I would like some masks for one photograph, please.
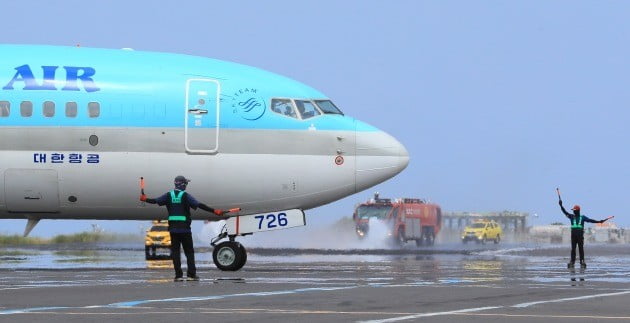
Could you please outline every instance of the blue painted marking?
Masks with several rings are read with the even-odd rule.
[[[83,163],[83,154],[79,153],[68,153],[67,156],[67,162],[71,164],[79,164]],[[50,163],[62,164],[65,163],[66,155],[62,153],[50,153]],[[100,154],[92,154],[86,153],[86,163],[91,164],[100,164]],[[33,154],[33,163],[47,163],[47,154],[40,152]]]
[[[106,305],[101,305],[77,307],[40,307],[20,309],[15,309],[0,311],[0,315],[16,314],[50,310],[85,308],[127,308],[150,303],[179,302],[201,301],[214,300],[242,297],[257,297],[285,295],[304,293],[320,291],[328,291],[347,290],[362,287],[384,288],[392,285],[383,285],[376,283],[365,285],[340,286],[326,287],[302,288],[298,289],[275,291],[232,294],[203,296],[159,299],[130,301],[114,303]],[[454,283],[459,280],[442,280],[441,283]]]
[[[438,281],[442,284],[457,284],[459,283],[474,282],[470,280],[452,279],[442,279]]]
[[[0,311],[0,315],[4,315],[17,314],[33,312],[40,311],[52,310],[67,309],[72,308],[70,307],[37,307],[35,308],[17,309]]]
[[[235,294],[218,295],[194,297],[172,298],[165,299],[143,300],[132,301],[109,304],[103,307],[111,307],[115,308],[124,307],[132,307],[148,303],[171,302],[184,302],[197,301],[214,300],[230,298],[253,296],[270,296],[294,294],[317,291],[330,291],[352,289],[359,287],[360,286],[341,286],[337,287],[307,288],[281,291],[259,292]]]

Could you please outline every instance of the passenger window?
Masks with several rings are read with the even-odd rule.
[[[20,105],[20,110],[22,118],[23,117],[32,117],[33,105],[31,101],[22,101]]]
[[[96,102],[89,102],[88,105],[88,114],[90,118],[95,118],[100,116],[100,103]]]
[[[321,114],[319,111],[311,101],[301,100],[295,100],[295,103],[300,114],[302,118],[303,119],[307,119]]]
[[[76,102],[66,102],[65,109],[65,113],[66,117],[68,117],[73,118],[77,116],[78,107]]]
[[[8,117],[10,114],[10,102],[6,101],[0,101],[0,117]]]
[[[54,102],[50,101],[45,101],[43,104],[43,115],[46,117],[53,117],[55,113],[55,106]]]
[[[295,109],[290,99],[272,99],[271,107],[272,111],[289,117],[296,118],[297,118],[297,113],[296,115]]]

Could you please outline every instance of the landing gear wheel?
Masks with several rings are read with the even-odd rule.
[[[242,268],[245,264],[247,255],[244,247],[239,243],[235,241],[224,241],[216,246],[213,251],[213,260],[215,264],[220,270],[227,271],[236,271]]]
[[[484,235],[481,241],[481,243],[485,245],[487,241],[487,237]]]

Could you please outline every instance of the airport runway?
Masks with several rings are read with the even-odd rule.
[[[109,248],[53,251],[45,249],[4,249],[0,261],[0,322],[74,322],[97,321],[205,322],[209,321],[232,322],[396,322],[400,321],[459,322],[630,322],[630,278],[627,245],[587,245],[588,269],[571,271],[566,268],[567,246],[506,246],[472,247],[462,250],[460,245],[444,249],[408,249],[401,251],[376,250],[364,251],[269,249],[251,250],[248,265],[239,272],[220,272],[200,253],[200,282],[172,282],[172,268],[146,268],[160,263],[145,263],[141,249]],[[48,259],[39,264],[28,257]]]

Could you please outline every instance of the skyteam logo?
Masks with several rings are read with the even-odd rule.
[[[233,112],[239,114],[243,118],[247,120],[256,120],[260,118],[265,113],[266,109],[266,104],[264,100],[257,94],[258,90],[256,89],[245,88],[237,91],[233,94],[232,99],[232,104]]]

